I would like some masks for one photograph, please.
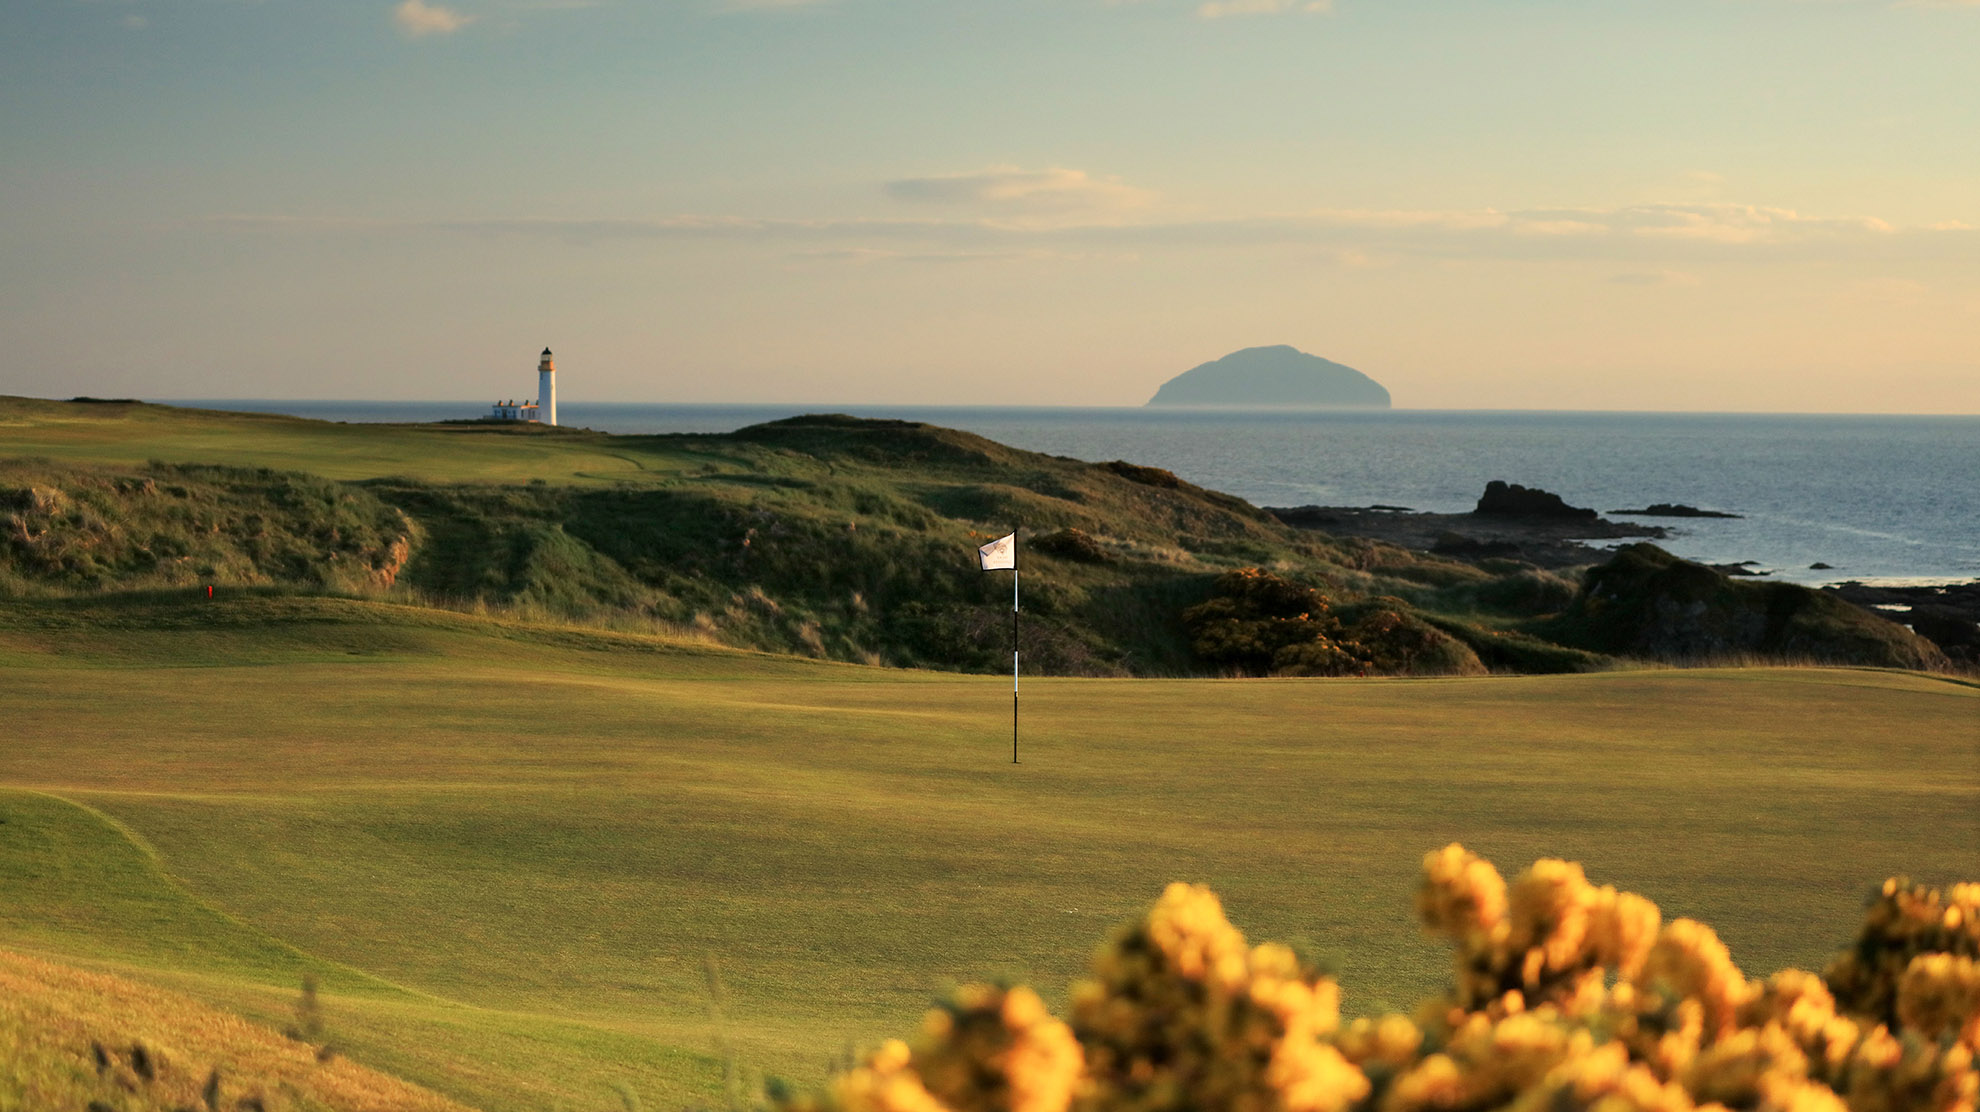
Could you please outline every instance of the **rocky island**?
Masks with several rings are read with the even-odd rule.
[[[1196,406],[1388,409],[1391,405],[1390,393],[1372,378],[1353,368],[1299,351],[1288,344],[1244,349],[1188,370],[1163,384],[1146,406]]]

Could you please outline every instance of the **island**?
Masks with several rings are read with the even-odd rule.
[[[1341,408],[1389,409],[1392,401],[1386,388],[1356,369],[1299,351],[1287,344],[1243,349],[1193,368],[1165,382],[1148,403],[1148,407],[1182,406]]]

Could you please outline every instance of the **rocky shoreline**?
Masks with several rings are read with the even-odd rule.
[[[1611,521],[1591,509],[1575,507],[1549,492],[1494,480],[1470,513],[1438,514],[1393,505],[1265,507],[1287,525],[1340,535],[1373,539],[1474,564],[1513,561],[1552,571],[1599,566],[1615,554],[1588,542],[1610,540],[1665,540],[1672,534],[1665,526]],[[1850,582],[1817,589],[1884,619],[1902,625],[1938,644],[1953,661],[1980,666],[1980,580],[1959,584],[1927,586],[1874,586]],[[1655,503],[1642,510],[1611,510],[1619,515],[1665,517],[1736,517],[1740,515],[1670,503]],[[1709,567],[1727,577],[1765,577],[1748,562]]]
[[[1669,530],[1661,526],[1583,519],[1418,512],[1399,507],[1344,507],[1306,506],[1266,509],[1288,525],[1341,535],[1369,538],[1474,563],[1484,559],[1512,559],[1550,570],[1596,564],[1607,558],[1610,553],[1586,542],[1593,540],[1668,538]]]
[[[1473,511],[1461,514],[1440,514],[1414,511],[1406,507],[1379,505],[1364,508],[1312,506],[1265,509],[1289,525],[1332,533],[1374,539],[1475,564],[1483,560],[1515,560],[1548,570],[1589,565],[1608,559],[1609,552],[1586,543],[1593,540],[1664,539],[1670,535],[1666,527],[1607,521],[1593,509],[1573,506],[1554,493],[1494,479],[1487,484]]]
[[[1952,659],[1980,666],[1980,579],[1966,583],[1928,586],[1876,586],[1851,582],[1825,587],[1820,590],[1906,626],[1940,645]]]

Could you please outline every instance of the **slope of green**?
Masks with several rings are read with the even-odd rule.
[[[0,933],[19,944],[112,962],[162,968],[200,968],[221,976],[273,984],[300,984],[305,976],[318,978],[332,991],[377,995],[397,991],[373,978],[310,957],[198,901],[162,871],[153,853],[103,814],[73,802],[38,793],[0,788],[0,825],[6,828],[7,853],[0,855],[0,887],[9,897],[0,907]]]
[[[231,1090],[276,1088],[242,1067],[262,1058],[309,1063],[316,1047],[290,1048],[272,1030],[293,1028],[296,988],[306,977],[320,984],[327,1026],[319,1039],[376,1067],[430,1080],[483,1107],[540,1107],[572,1099],[594,1107],[610,1103],[613,1086],[628,1085],[676,1103],[704,1094],[720,1075],[717,1061],[616,1026],[468,1006],[407,990],[299,951],[201,901],[161,871],[153,853],[120,824],[91,808],[41,793],[0,788],[0,936],[7,944],[173,985],[265,1025],[262,1034],[124,985],[0,954],[0,984],[17,991],[0,999],[0,1107],[44,1108],[56,1092],[105,1089],[88,1071],[87,1040],[66,1029],[87,1028],[105,1045],[128,1046],[134,1037],[181,1063],[172,1084],[139,1086],[133,1095],[105,1094],[134,1108],[161,1107],[187,1086],[185,1051],[193,1049],[201,1070],[224,1064]],[[399,1097],[364,1095],[379,1086],[356,1067],[331,1070],[358,1078],[332,1076],[326,1093],[318,1070],[283,1067],[290,1108],[409,1108]],[[84,1009],[63,988],[81,980],[91,1006]],[[7,1104],[9,1086],[26,1088],[18,1105]]]
[[[356,1058],[490,1109],[602,1103],[620,1078],[652,1105],[720,1099],[704,959],[720,964],[730,1035],[749,1067],[811,1082],[854,1040],[905,1030],[931,997],[958,980],[1004,977],[1061,987],[1094,941],[1175,878],[1212,883],[1247,932],[1296,941],[1341,971],[1356,1013],[1406,1004],[1440,984],[1446,961],[1428,942],[1402,934],[1420,852],[1456,840],[1505,861],[1559,855],[1719,929],[1745,967],[1818,966],[1855,921],[1867,886],[1894,872],[1942,881],[1980,868],[1980,688],[1907,673],[1818,670],[1695,671],[1409,681],[1026,680],[1024,764],[1008,762],[1008,689],[997,679],[798,662],[622,634],[530,627],[349,599],[238,598],[213,606],[137,597],[10,606],[0,627],[0,704],[8,711],[0,783],[12,787],[0,850],[0,943],[115,964],[253,1014],[280,1017],[294,970],[269,945],[404,988],[334,995],[332,1020]],[[222,927],[171,926],[149,950],[119,925],[138,889],[164,883],[75,830],[82,812],[46,797],[88,806],[153,847],[164,876]]]

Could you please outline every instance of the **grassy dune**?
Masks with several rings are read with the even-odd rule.
[[[1211,882],[1250,933],[1294,941],[1341,971],[1351,1012],[1405,1005],[1438,986],[1447,958],[1417,935],[1407,910],[1418,857],[1455,838],[1506,864],[1556,854],[1718,928],[1748,970],[1817,965],[1851,933],[1866,888],[1894,871],[1934,880],[1980,875],[1980,688],[1920,675],[1845,670],[1640,671],[1578,676],[1400,681],[1027,681],[1025,764],[1008,763],[1008,687],[997,679],[829,665],[585,630],[524,626],[366,601],[244,597],[213,604],[135,597],[14,604],[0,614],[0,692],[9,743],[0,747],[0,944],[131,971],[245,1013],[279,1021],[303,971],[321,976],[332,1030],[351,1056],[485,1108],[606,1107],[620,1081],[655,1108],[719,1099],[721,1073],[703,961],[720,965],[728,1035],[747,1067],[810,1082],[851,1042],[905,1030],[930,997],[958,980],[1008,976],[1059,990],[1097,940],[1174,878]]]
[[[1092,463],[1018,450],[964,432],[905,422],[814,416],[754,426],[725,435],[625,436],[527,425],[355,425],[143,405],[0,400],[0,597],[48,598],[205,587],[345,594],[701,637],[733,645],[831,660],[1001,673],[1008,584],[976,571],[970,549],[1015,528],[1025,539],[1025,667],[1053,675],[1165,677],[1227,673],[1437,675],[1574,672],[1618,666],[1623,658],[1808,660],[1927,669],[1946,667],[1944,655],[1894,622],[1788,584],[1746,585],[1654,553],[1670,567],[1611,575],[1598,602],[1580,598],[1575,581],[1513,560],[1473,565],[1379,543],[1297,529],[1242,501],[1130,462]]]

